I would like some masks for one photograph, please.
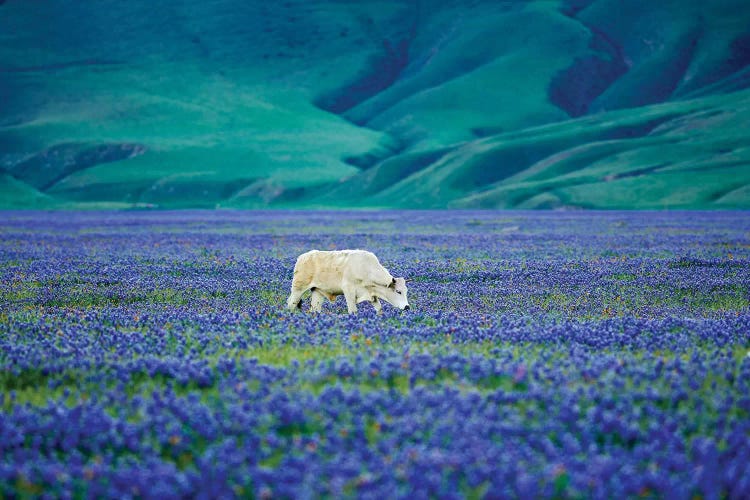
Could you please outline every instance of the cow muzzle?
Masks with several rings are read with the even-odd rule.
[[[405,310],[405,311],[410,309],[410,307],[408,304],[404,306],[403,310]]]

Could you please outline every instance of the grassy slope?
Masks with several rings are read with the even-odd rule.
[[[375,1],[352,5],[334,1],[263,3],[222,0],[174,3],[167,6],[105,0],[94,9],[46,0],[34,3],[9,2],[0,7],[0,94],[8,104],[0,111],[0,165],[61,145],[140,144],[146,152],[133,158],[64,172],[60,180],[40,193],[18,179],[40,185],[17,174],[3,182],[5,206],[43,206],[38,199],[69,206],[106,203],[249,208],[269,206],[544,207],[660,208],[665,207],[748,207],[748,93],[711,96],[746,86],[743,51],[747,22],[736,0],[721,0],[708,6],[670,0],[657,6],[615,1],[501,3]],[[597,96],[578,91],[576,85],[598,77],[582,59],[625,60],[630,69]],[[596,114],[573,120],[549,98],[563,73],[568,97]],[[572,15],[562,7],[570,3],[586,7]]]
[[[548,101],[546,94],[547,81],[558,71],[571,63],[571,55],[585,48],[589,36],[578,24],[562,15],[554,2],[535,2],[522,7],[505,4],[480,5],[473,9],[457,8],[424,13],[419,33],[412,45],[409,63],[398,80],[390,87],[346,113],[348,118],[375,128],[386,130],[419,148],[441,146],[486,135],[486,131],[512,130],[536,124],[564,119],[566,115]]]
[[[59,198],[80,201],[110,200],[152,202],[164,205],[192,203],[198,196],[202,205],[211,206],[233,195],[258,178],[270,178],[283,185],[337,180],[357,171],[342,161],[342,157],[390,147],[387,138],[378,132],[357,127],[338,116],[316,108],[310,101],[324,88],[330,88],[365,64],[377,42],[356,35],[357,15],[371,16],[384,26],[402,8],[395,2],[381,2],[354,14],[332,2],[319,2],[309,9],[302,5],[265,7],[252,3],[240,8],[232,2],[188,2],[140,11],[137,3],[112,2],[93,10],[50,1],[34,4],[12,2],[2,7],[5,22],[2,31],[10,42],[0,52],[0,60],[13,62],[14,71],[4,75],[12,84],[13,107],[7,111],[0,134],[5,153],[23,154],[61,144],[136,143],[145,145],[147,152],[135,159],[99,165],[74,173],[52,187],[48,193]],[[35,37],[47,39],[50,51],[35,50]],[[305,15],[308,22],[300,28],[293,15]],[[80,25],[74,34],[65,30],[65,26]],[[342,36],[342,26],[349,26],[350,35]],[[41,33],[42,26],[51,25],[50,33]],[[335,73],[320,61],[336,65]],[[139,43],[120,42],[135,37]]]
[[[593,107],[594,110],[637,106],[675,97],[679,98],[700,92],[701,88],[732,76],[740,67],[742,57],[738,57],[736,42],[739,37],[748,35],[748,20],[745,1],[739,0],[720,0],[706,4],[676,0],[666,0],[655,6],[652,2],[647,9],[639,2],[621,2],[617,0],[598,0],[577,16],[584,24],[596,26],[622,47],[623,56],[632,64],[632,69],[599,97]]]
[[[643,107],[636,110],[615,111],[464,143],[436,152],[435,161],[421,168],[412,168],[409,176],[400,175],[426,155],[404,155],[391,161],[408,163],[398,169],[388,168],[388,161],[336,187],[332,197],[346,204],[432,208],[442,206],[448,199],[451,206],[467,208],[546,208],[570,206],[611,208],[685,208],[689,207],[724,208],[748,206],[744,195],[750,182],[748,131],[735,125],[750,120],[750,91],[740,93]],[[382,190],[372,192],[371,186],[385,186]]]
[[[535,208],[541,206],[572,206],[614,208],[638,207],[643,208],[735,208],[744,205],[734,192],[750,184],[750,151],[747,131],[735,127],[736,123],[750,121],[750,91],[737,95],[713,97],[696,101],[658,105],[648,108],[655,113],[679,113],[643,137],[596,141],[566,150],[540,162],[520,174],[503,180],[479,193],[471,195],[457,202],[458,206],[515,206],[523,208]]]
[[[10,176],[5,174],[0,174],[0,198],[4,208],[15,209],[32,207],[41,208],[55,208],[60,205],[56,200],[34,189],[30,186],[17,180]]]

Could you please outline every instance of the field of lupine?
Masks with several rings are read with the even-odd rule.
[[[750,218],[749,213],[289,212],[168,212],[78,213],[4,212],[0,221],[0,497],[355,497],[376,498],[591,497],[750,498]],[[284,310],[296,255],[310,249],[367,248],[395,275],[408,277],[411,311],[399,312],[385,303],[382,316],[363,303],[357,316],[347,316],[343,296],[318,315]]]

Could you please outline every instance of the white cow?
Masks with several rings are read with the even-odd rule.
[[[378,299],[382,299],[403,310],[409,310],[405,278],[394,278],[380,263],[373,253],[362,250],[320,251],[312,250],[299,256],[295,265],[290,295],[286,304],[291,311],[300,308],[301,296],[308,290],[312,290],[311,311],[320,312],[324,298],[334,301],[338,295],[345,295],[349,314],[358,312],[356,303],[370,301],[379,314],[382,307]]]

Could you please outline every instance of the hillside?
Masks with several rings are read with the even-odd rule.
[[[589,0],[545,1],[381,1],[291,0],[282,2],[187,0],[165,3],[101,0],[94,4],[51,0],[0,0],[0,206],[4,208],[361,207],[441,208],[750,208],[750,12],[740,0],[717,0],[712,2]]]

